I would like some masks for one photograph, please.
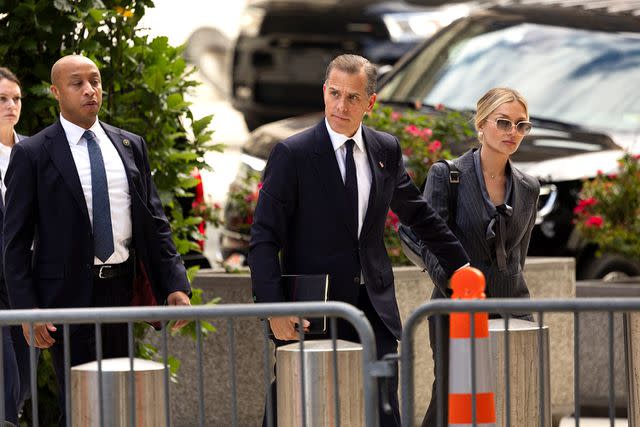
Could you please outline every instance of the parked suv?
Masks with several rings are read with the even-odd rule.
[[[243,113],[247,124],[251,130],[260,125],[274,120],[319,110],[322,106],[319,88],[324,78],[324,71],[332,58],[342,53],[362,54],[381,67],[392,65],[404,54],[425,38],[459,17],[467,14],[477,1],[434,7],[412,5],[402,0],[259,0],[250,2],[242,16],[240,34],[236,42],[233,56],[231,93],[234,107]],[[425,4],[439,4],[445,1],[429,0]]]
[[[378,102],[403,109],[416,104],[427,113],[437,113],[433,106],[439,104],[465,112],[473,112],[477,99],[491,87],[506,86],[516,88],[527,98],[534,129],[525,139],[513,159],[520,168],[540,179],[542,186],[536,225],[528,254],[540,256],[574,256],[577,261],[578,279],[611,277],[618,275],[640,275],[639,262],[610,254],[595,257],[596,248],[581,241],[572,225],[573,211],[583,178],[595,177],[599,170],[605,173],[614,172],[624,150],[640,154],[640,12],[640,2],[619,4],[615,12],[608,11],[604,1],[599,2],[601,9],[589,9],[583,6],[568,7],[532,4],[495,7],[474,13],[455,22],[424,43],[410,55],[404,58],[384,79],[378,92]],[[312,123],[308,117],[266,126],[255,131],[245,146],[246,168],[263,166],[270,147],[288,134],[283,127],[293,133]]]

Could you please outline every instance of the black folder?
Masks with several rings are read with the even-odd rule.
[[[282,275],[282,284],[285,300],[288,302],[326,302],[328,297],[329,283],[329,278],[328,274],[310,274],[306,275]],[[308,318],[310,325],[307,333],[316,334],[325,333],[327,328],[327,321],[326,316],[316,318]]]

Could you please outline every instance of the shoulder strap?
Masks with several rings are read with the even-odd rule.
[[[442,159],[437,162],[446,164],[449,170],[449,183],[448,216],[448,220],[447,222],[450,228],[455,224],[457,205],[458,191],[458,187],[460,180],[460,172],[456,165],[450,160]]]

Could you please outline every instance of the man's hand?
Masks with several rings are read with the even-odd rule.
[[[275,336],[279,340],[299,340],[299,335],[296,326],[300,318],[296,316],[290,316],[288,317],[273,317],[269,319],[271,329]],[[307,332],[310,325],[309,321],[303,318],[303,323],[304,331]]]
[[[49,334],[50,330],[52,333],[58,329],[51,323],[36,323],[33,325],[34,335],[34,346],[40,348],[45,349],[51,347],[55,343],[55,339]],[[23,334],[26,340],[28,345],[31,345],[30,334],[30,325],[27,323],[23,323],[22,326]]]
[[[180,291],[176,291],[172,293],[167,297],[167,304],[170,306],[191,306],[189,298],[186,293]],[[177,331],[189,323],[189,320],[177,320],[173,326],[171,331]]]

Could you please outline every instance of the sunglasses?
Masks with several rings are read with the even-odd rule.
[[[528,121],[521,121],[514,125],[512,121],[502,118],[498,118],[494,120],[494,121],[498,130],[505,132],[510,132],[515,125],[516,129],[519,134],[526,135],[530,132],[532,128],[532,124]]]

